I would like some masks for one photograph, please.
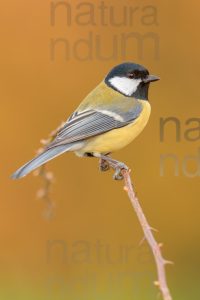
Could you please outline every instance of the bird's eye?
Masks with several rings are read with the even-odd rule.
[[[128,78],[132,79],[136,77],[135,76],[133,73],[129,73],[127,74]]]

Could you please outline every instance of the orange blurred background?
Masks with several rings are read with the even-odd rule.
[[[175,299],[199,299],[200,236],[199,203],[200,184],[199,129],[200,92],[198,88],[199,80],[199,56],[200,46],[198,29],[200,25],[199,4],[196,0],[191,4],[186,1],[150,1],[110,0],[104,1],[107,25],[102,23],[99,7],[103,1],[20,1],[1,2],[0,18],[1,54],[0,58],[1,70],[0,74],[2,158],[0,216],[0,276],[1,280],[0,295],[1,299],[119,299],[156,299],[157,291],[153,284],[157,276],[153,259],[146,243],[139,247],[143,235],[138,221],[120,182],[113,182],[111,172],[99,173],[96,159],[80,159],[69,153],[54,160],[48,164],[48,169],[53,171],[56,179],[52,187],[51,197],[55,203],[54,218],[50,220],[45,219],[44,214],[48,204],[35,197],[43,183],[41,178],[30,175],[19,181],[13,181],[8,177],[17,168],[32,157],[40,146],[40,141],[69,116],[87,93],[93,89],[113,66],[125,60],[141,63],[162,79],[151,87],[149,96],[152,107],[152,114],[149,124],[140,137],[128,147],[115,154],[115,158],[125,162],[131,167],[134,184],[144,211],[151,225],[159,230],[155,235],[157,240],[164,243],[163,253],[166,258],[175,262],[174,266],[167,267],[168,282]],[[160,118],[175,118],[177,128],[173,120],[164,127],[164,141],[160,140]],[[133,34],[127,43],[125,56],[120,52],[124,45],[122,36]],[[86,40],[91,34],[92,38],[89,44],[92,50],[88,57],[88,43],[79,40]],[[53,50],[52,43],[61,38],[61,43]],[[168,154],[172,156],[161,161],[159,156]],[[113,11],[116,23],[108,15]],[[137,39],[138,35],[145,44],[140,45]],[[176,127],[181,139],[176,141]],[[132,7],[131,25],[128,13]],[[127,14],[123,22],[124,6]],[[143,34],[150,35],[146,40]],[[55,8],[57,2],[61,4]],[[74,46],[79,41],[79,46]]]

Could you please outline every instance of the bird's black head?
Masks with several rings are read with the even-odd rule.
[[[108,74],[105,79],[105,83],[110,87],[122,94],[128,97],[134,97],[138,99],[148,100],[148,90],[150,82],[156,81],[159,80],[159,77],[153,75],[149,75],[149,74],[148,70],[141,65],[129,62],[125,63],[123,63],[114,67]]]

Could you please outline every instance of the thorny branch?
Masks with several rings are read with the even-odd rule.
[[[172,262],[165,260],[162,255],[161,250],[162,244],[158,244],[156,241],[152,232],[153,228],[151,227],[150,226],[144,214],[138,199],[134,191],[130,175],[130,170],[126,169],[122,169],[121,174],[123,175],[124,183],[125,183],[124,190],[127,192],[130,199],[132,205],[135,211],[139,221],[144,233],[145,238],[147,241],[150,247],[153,254],[157,269],[158,280],[154,282],[155,286],[157,286],[162,294],[163,300],[172,300],[172,297],[167,284],[165,268],[166,264],[172,264]],[[116,170],[116,164],[112,164],[112,162],[108,161],[109,165],[115,170]]]

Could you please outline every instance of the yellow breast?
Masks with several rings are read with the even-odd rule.
[[[87,141],[82,149],[76,154],[80,155],[86,152],[90,153],[92,152],[99,153],[104,154],[102,153],[114,152],[126,146],[134,140],[142,131],[146,125],[149,119],[151,111],[151,107],[148,101],[142,100],[138,100],[142,105],[143,108],[141,113],[139,117],[132,123],[124,127],[107,132],[98,136],[93,137],[87,140]]]

